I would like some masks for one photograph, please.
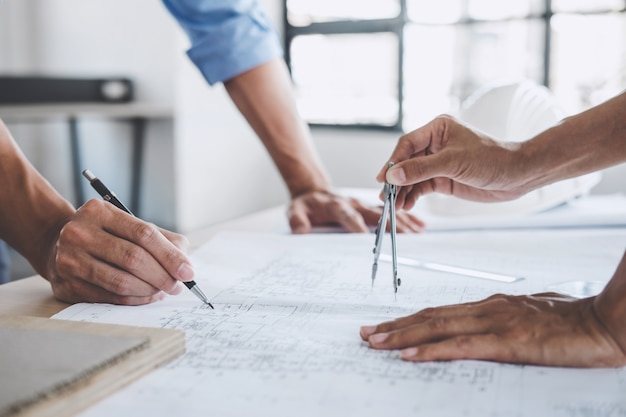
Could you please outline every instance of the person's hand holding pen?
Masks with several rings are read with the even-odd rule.
[[[177,282],[191,280],[195,274],[186,253],[189,242],[181,235],[160,229],[120,210],[107,202],[94,199],[83,205],[62,228],[58,237],[53,265],[51,265],[49,277],[55,297],[65,302],[93,302],[132,305],[146,304],[160,300],[167,294],[179,294],[184,288]]]
[[[53,188],[40,173],[36,171],[22,153],[5,125],[0,120],[0,237],[25,258],[39,275],[50,282],[55,298],[67,302],[93,302],[135,305],[148,303],[161,299],[166,293],[177,294],[184,289],[177,281],[192,282],[194,272],[186,252],[188,244],[183,236],[162,230],[131,215],[102,200],[91,200],[77,210]]]

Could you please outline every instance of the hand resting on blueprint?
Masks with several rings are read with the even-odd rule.
[[[190,281],[194,271],[186,254],[187,242],[183,236],[161,230],[152,225],[130,215],[102,200],[91,200],[77,210],[66,200],[38,173],[21,152],[4,124],[0,120],[0,237],[27,259],[36,271],[50,282],[55,298],[67,302],[101,302],[120,304],[144,304],[163,298],[165,293],[176,294],[182,291],[178,281]]]
[[[412,361],[475,359],[541,365],[584,367],[613,367],[626,365],[626,254],[611,280],[598,296],[579,300],[553,293],[522,296],[496,295],[479,302],[428,309],[391,322],[361,327],[361,337],[374,349],[402,349],[401,358]],[[447,116],[440,117],[423,127],[401,137],[389,160],[396,164],[390,169],[383,168],[376,179],[403,186],[398,196],[397,207],[410,208],[420,196],[432,192],[439,192],[479,201],[498,201],[514,198],[543,185],[604,168],[626,161],[626,92],[587,111],[571,117],[523,143],[505,144],[477,132]]]
[[[576,299],[553,293],[546,293],[526,296],[494,295],[482,301],[427,309],[412,315],[374,326],[361,327],[361,336],[374,349],[401,349],[401,359],[418,362],[441,360],[472,359],[524,364],[575,367],[616,367],[626,365],[626,336],[622,318],[610,317],[610,313],[601,308],[601,298]]]
[[[381,216],[382,207],[375,207],[366,205],[354,198],[348,198],[335,194],[330,191],[311,191],[293,198],[287,213],[291,229],[295,233],[308,233],[312,231],[312,227],[321,226],[337,225],[349,232],[356,233],[366,233],[376,226]],[[402,232],[421,232],[425,226],[424,222],[408,212],[400,211],[397,214],[397,231]]]
[[[316,227],[341,227],[347,232],[366,233],[377,224],[381,211],[379,207],[367,207],[355,200],[338,195],[332,189],[332,183],[315,149],[310,130],[298,113],[289,72],[282,58],[276,57],[266,62],[225,81],[224,85],[234,103],[262,141],[289,191],[291,202],[288,212],[288,219],[292,231],[297,234],[309,233]],[[425,224],[418,220],[414,216],[403,213],[399,218],[398,230],[404,232],[414,232],[422,230]],[[189,19],[196,19],[190,14]]]

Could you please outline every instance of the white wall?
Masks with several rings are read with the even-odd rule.
[[[187,232],[218,222],[237,217],[288,201],[288,193],[276,169],[261,143],[231,101],[222,85],[209,87],[199,72],[181,52],[188,47],[184,36],[180,36],[180,51],[176,60],[175,135],[174,163],[176,175],[176,223],[178,231]],[[280,21],[281,11],[280,0],[264,0],[264,6],[277,25]]]
[[[137,0],[130,2],[99,0],[4,0],[0,5],[0,52],[1,70],[6,73],[90,77],[117,75],[132,77],[136,82],[137,100],[172,104],[174,97],[174,66],[172,56],[179,53],[178,28],[158,0]],[[130,170],[130,128],[127,124],[108,120],[82,119],[79,124],[84,167],[92,170],[105,181],[124,200],[129,200]],[[26,123],[8,125],[14,136],[29,158],[48,180],[67,198],[74,202],[67,124],[61,120],[38,124]],[[149,124],[147,133],[145,178],[142,202],[144,217],[168,227],[174,227],[173,181],[172,154],[173,123],[159,122]],[[98,197],[85,182],[84,189],[89,197]],[[155,187],[152,177],[164,180],[162,188]]]
[[[287,201],[286,191],[278,174],[261,143],[230,100],[222,85],[209,89],[198,71],[186,60],[180,60],[178,72],[175,133],[176,205],[178,230],[186,232],[217,222],[236,217]]]
[[[49,75],[82,76],[123,75],[135,79],[137,100],[172,104],[175,109],[175,123],[159,122],[149,124],[147,135],[142,202],[142,216],[165,227],[184,232],[287,201],[287,193],[263,147],[234,107],[221,86],[210,88],[184,54],[187,42],[184,35],[159,0],[4,0],[0,5],[0,71],[7,73],[37,73]],[[85,166],[97,173],[124,200],[129,200],[130,156],[130,128],[124,124],[103,120],[84,120],[80,125]],[[9,127],[29,158],[50,182],[67,198],[73,201],[74,197],[71,178],[67,126],[63,121],[35,125],[11,123]],[[276,22],[280,20],[280,2],[270,0],[267,5]],[[90,197],[98,197],[85,183],[84,189]]]

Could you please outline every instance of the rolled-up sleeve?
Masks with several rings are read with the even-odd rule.
[[[276,31],[268,18],[256,0],[162,0],[166,7],[177,20],[189,37],[191,44],[187,54],[211,85],[220,82],[225,81],[281,55],[282,51]]]

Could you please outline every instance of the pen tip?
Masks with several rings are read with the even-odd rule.
[[[214,309],[213,305],[209,302],[206,302],[207,305],[212,309]]]

